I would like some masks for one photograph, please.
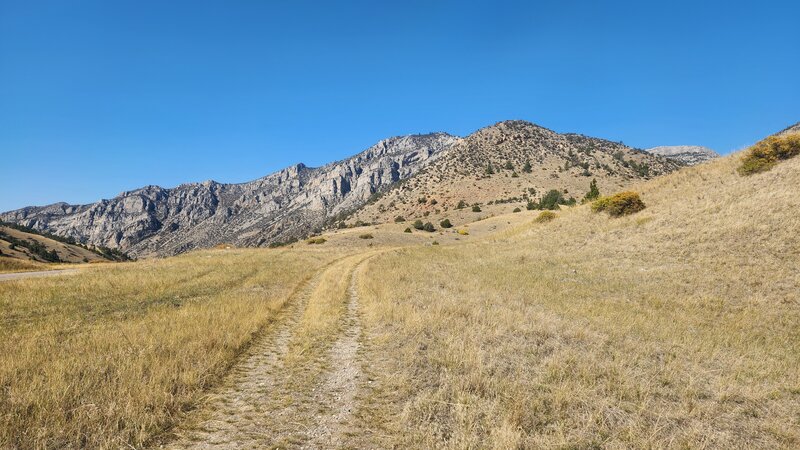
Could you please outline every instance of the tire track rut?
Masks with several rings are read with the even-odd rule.
[[[274,329],[256,341],[219,387],[211,391],[203,405],[172,432],[174,440],[161,447],[170,449],[263,448],[340,448],[345,446],[362,374],[359,352],[362,331],[359,316],[357,276],[374,253],[352,262],[358,255],[334,261],[318,272],[292,298],[276,320]],[[287,358],[297,357],[292,352],[292,343],[309,302],[319,298],[321,280],[336,273],[328,270],[343,271],[341,279],[348,278],[341,316],[338,331],[331,344],[315,351],[301,367],[285,366]]]

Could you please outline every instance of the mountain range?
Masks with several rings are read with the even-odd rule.
[[[642,151],[617,142],[575,134],[561,134],[525,121],[505,121],[479,130],[464,138],[444,133],[402,136],[386,139],[349,158],[315,168],[297,164],[261,178],[240,184],[226,184],[213,181],[184,184],[174,188],[147,186],[87,205],[59,203],[41,207],[28,207],[0,214],[0,220],[70,239],[82,244],[117,249],[136,257],[165,256],[221,244],[256,247],[298,239],[328,227],[341,227],[356,221],[378,222],[390,220],[398,215],[422,215],[457,207],[458,201],[470,204],[535,200],[554,188],[568,196],[580,197],[592,178],[606,191],[620,189],[634,181],[665,174],[712,156],[710,151],[693,147],[672,147],[673,151]],[[703,155],[687,158],[686,154]]]

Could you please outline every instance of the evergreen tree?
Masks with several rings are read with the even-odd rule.
[[[586,194],[584,198],[587,201],[591,201],[595,200],[600,197],[600,192],[597,186],[596,179],[593,179],[590,183],[589,191]]]
[[[531,173],[532,171],[532,167],[530,163],[530,161],[526,161],[523,167],[522,171],[526,173]]]

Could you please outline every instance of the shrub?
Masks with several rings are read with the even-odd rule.
[[[490,162],[487,166],[485,171],[486,175],[491,175],[495,173],[493,168]]]
[[[589,191],[585,194],[584,199],[586,201],[594,201],[600,197],[600,192],[597,186],[596,179],[594,179],[590,182]]]
[[[396,216],[394,220],[395,223],[404,222],[405,222],[405,218],[402,216]]]
[[[532,167],[530,163],[530,161],[526,161],[523,167],[522,171],[526,173],[531,173],[532,171]]]
[[[449,219],[445,219],[440,222],[440,226],[443,228],[451,228],[452,226],[451,221],[450,223]]]
[[[435,231],[435,227],[434,226],[431,222],[428,222],[424,224],[423,229],[424,231],[429,232],[433,232]]]
[[[540,223],[544,223],[549,222],[556,218],[557,216],[556,214],[551,211],[542,211],[535,220],[535,222]]]
[[[475,204],[477,205],[473,205],[472,210],[472,212],[480,212],[482,211],[479,205]]]
[[[469,235],[469,233],[468,231],[464,229],[460,229],[459,231],[458,229],[458,234],[461,235]]]
[[[544,195],[539,203],[540,206],[539,209],[548,210],[554,210],[559,209],[559,204],[565,204],[566,202],[563,196],[562,192],[552,189]]]
[[[404,231],[404,233],[412,233],[412,231],[410,227],[407,227]]]
[[[600,212],[604,211],[608,212],[610,216],[617,217],[632,214],[640,211],[646,208],[644,203],[637,192],[626,191],[609,196],[600,198],[592,204],[592,210],[596,212]]]
[[[360,240],[361,239],[373,239],[374,237],[372,234],[366,233],[359,235]]]
[[[460,200],[457,205],[456,208],[457,209],[462,209],[466,207],[467,205],[467,204],[464,200]]]
[[[521,212],[521,209],[518,207],[517,207],[511,212],[516,213]]]
[[[540,209],[540,205],[537,203],[533,201],[529,201],[526,206],[526,209],[529,210],[533,210]]]
[[[429,203],[430,205],[434,205],[438,204],[438,201],[435,199],[431,199]]]
[[[513,166],[511,162],[510,161],[506,161],[505,166],[504,164],[504,169],[507,170],[513,170]]]
[[[751,147],[742,159],[742,165],[736,170],[742,175],[749,175],[762,172],[767,171],[776,165],[779,161],[791,158],[800,154],[800,134],[792,134],[784,136],[772,136],[765,139]]]
[[[438,241],[436,241],[434,240],[431,245],[437,246],[439,245]]]
[[[417,229],[418,230],[422,230],[424,226],[422,221],[418,219],[412,224],[413,228]]]
[[[308,240],[307,239],[307,244],[311,245],[312,244],[322,244],[326,242],[326,239],[325,239],[321,237],[317,238],[312,238]]]

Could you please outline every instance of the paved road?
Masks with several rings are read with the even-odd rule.
[[[78,269],[64,269],[62,270],[51,270],[43,271],[23,272],[0,274],[0,281],[19,280],[17,279],[34,278],[52,276],[78,273]]]

